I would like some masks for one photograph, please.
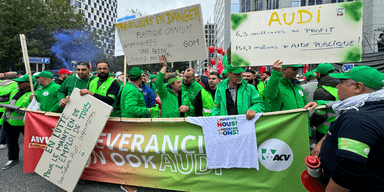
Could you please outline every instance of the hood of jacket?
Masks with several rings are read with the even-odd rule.
[[[16,81],[10,80],[4,80],[0,82],[0,86],[6,86],[11,84],[15,82]]]
[[[338,79],[333,78],[328,75],[319,80],[318,85],[319,86],[325,86],[336,87],[340,82],[340,80]],[[338,73],[336,72],[331,72],[334,73]]]

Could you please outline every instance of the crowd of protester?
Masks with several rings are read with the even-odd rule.
[[[337,189],[359,189],[356,183],[363,180],[371,184],[372,189],[383,189],[384,183],[383,158],[384,146],[383,142],[384,132],[383,124],[378,121],[383,118],[384,94],[382,88],[384,84],[384,75],[374,68],[362,66],[356,67],[349,72],[343,74],[336,71],[332,64],[326,63],[319,64],[315,70],[304,73],[304,80],[298,76],[298,70],[304,65],[282,65],[282,61],[276,60],[272,65],[272,71],[266,71],[261,74],[257,71],[250,68],[244,69],[240,67],[229,66],[221,75],[214,70],[201,75],[192,68],[185,69],[182,73],[170,73],[165,56],[160,56],[159,61],[162,67],[160,71],[145,72],[137,66],[128,71],[126,83],[123,72],[111,73],[109,63],[102,61],[97,62],[96,71],[92,72],[88,62],[78,62],[75,72],[71,72],[66,69],[59,70],[55,79],[51,72],[45,71],[33,74],[32,81],[35,94],[31,94],[30,79],[29,75],[12,72],[5,73],[3,79],[0,83],[0,102],[8,106],[0,108],[2,129],[0,141],[0,149],[8,149],[8,160],[2,169],[8,169],[19,162],[19,151],[18,138],[20,133],[24,133],[24,125],[23,118],[26,110],[13,109],[12,106],[26,108],[34,97],[40,104],[40,111],[61,113],[71,99],[71,94],[75,87],[80,89],[80,95],[90,95],[112,106],[113,110],[110,117],[137,118],[172,118],[192,116],[246,115],[247,120],[253,119],[257,113],[289,110],[303,108],[309,108],[313,109],[320,104],[325,104],[329,107],[337,101],[337,106],[343,105],[343,108],[309,111],[308,133],[311,138],[315,138],[316,142],[312,144],[312,156],[321,157],[324,162],[326,182],[329,187],[340,187]],[[343,102],[360,95],[366,96],[352,104]],[[126,191],[136,191],[134,186],[125,185],[121,188]],[[343,139],[352,143],[348,146],[342,146],[338,140]],[[355,129],[352,133],[347,129]],[[374,168],[371,163],[376,163]],[[335,124],[343,128],[336,127]]]

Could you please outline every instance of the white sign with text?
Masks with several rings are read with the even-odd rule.
[[[206,45],[203,20],[201,8],[200,4],[199,4],[159,13],[153,15],[145,16],[121,22],[115,24],[115,26],[123,48],[124,54],[126,56],[128,65],[139,65],[144,64],[159,63],[159,55],[166,55],[168,62],[172,62],[196,60],[203,60],[208,58],[208,54]]]
[[[82,173],[88,159],[107,121],[112,110],[111,106],[89,95],[80,96],[80,90],[75,88],[71,95],[70,101],[66,106],[55,128],[35,170],[36,173],[65,190],[68,191],[73,191]]]
[[[231,60],[233,66],[251,66],[272,65],[275,60],[279,59],[285,63],[282,64],[300,64],[321,63],[326,62],[330,63],[359,62],[361,61],[362,25],[363,5],[362,1],[311,6],[242,13],[231,15]]]

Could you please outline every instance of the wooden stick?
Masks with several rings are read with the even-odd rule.
[[[127,75],[126,77],[127,72],[127,68],[126,64],[127,66],[126,62],[126,58],[124,54],[124,79],[123,86],[125,87],[127,80]]]
[[[22,40],[23,45],[25,52],[23,53],[25,57],[25,63],[26,61],[25,65],[27,66],[27,72],[29,75],[29,79],[31,90],[31,94],[34,95],[35,95],[33,85],[32,76],[30,67],[29,58],[27,50],[27,48],[25,36],[24,34],[21,34]]]

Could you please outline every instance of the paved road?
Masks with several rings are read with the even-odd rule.
[[[20,155],[20,163],[11,168],[7,170],[0,170],[0,192],[63,192],[65,191],[51,183],[35,173],[23,174],[23,163],[24,158],[23,153],[23,137],[21,134],[19,139]],[[89,183],[82,185],[77,185],[74,191],[77,192],[87,191],[94,192],[100,192],[104,191],[113,192],[122,192],[120,185],[107,183],[96,182],[90,181]],[[0,168],[8,161],[7,154],[8,149],[0,149]],[[138,192],[169,192],[171,191],[157,189],[138,187]]]

